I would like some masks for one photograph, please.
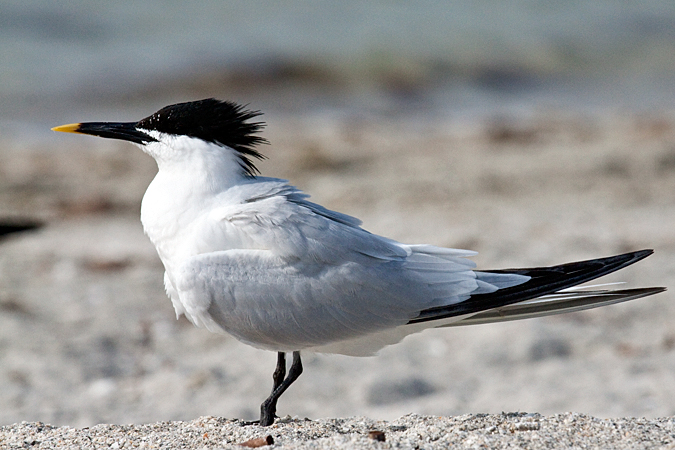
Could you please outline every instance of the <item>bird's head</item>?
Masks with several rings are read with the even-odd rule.
[[[232,102],[207,99],[170,105],[137,122],[87,122],[64,125],[52,128],[53,131],[77,133],[128,141],[137,144],[146,152],[154,157],[158,162],[164,158],[183,157],[179,153],[202,148],[225,147],[233,150],[245,174],[251,176],[258,173],[252,158],[261,159],[265,157],[256,150],[256,145],[268,142],[257,134],[265,124],[261,122],[249,122],[254,118],[262,114],[257,111],[246,110],[244,106]]]

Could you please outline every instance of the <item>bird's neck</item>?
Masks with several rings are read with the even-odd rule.
[[[180,249],[181,233],[191,233],[193,227],[209,212],[217,195],[234,186],[249,181],[233,150],[209,144],[209,148],[192,148],[177,155],[163,153],[161,157],[155,157],[158,165],[158,172],[145,193],[141,208],[141,219],[146,233],[153,242],[165,263],[171,256],[168,249]]]
[[[220,192],[243,181],[246,177],[239,154],[231,148],[198,139],[185,136],[168,136],[164,135],[159,142],[146,145],[143,150],[156,160],[159,170],[158,174],[174,183],[174,189],[181,190],[194,191],[208,195]]]

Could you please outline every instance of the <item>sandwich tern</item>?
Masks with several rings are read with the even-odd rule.
[[[578,290],[577,285],[624,268],[650,255],[653,250],[642,250],[614,256],[547,267],[497,270],[474,270],[475,264],[468,259],[476,252],[425,245],[409,245],[369,233],[360,227],[362,221],[308,201],[309,196],[284,180],[259,176],[253,160],[263,158],[256,146],[267,141],[258,135],[264,124],[253,120],[262,114],[235,103],[211,98],[168,106],[137,122],[90,122],[56,126],[53,130],[131,141],[156,160],[158,171],[142,199],[141,219],[145,232],[154,245],[165,268],[164,285],[178,316],[183,314],[195,325],[219,333],[228,333],[244,343],[278,353],[271,395],[262,403],[259,424],[266,427],[275,421],[277,400],[302,372],[301,351],[365,356],[424,329],[530,318],[608,305],[663,292],[659,287],[616,290]],[[292,351],[292,363],[286,375],[286,355]]]

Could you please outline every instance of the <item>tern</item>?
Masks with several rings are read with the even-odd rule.
[[[183,313],[194,325],[219,333],[228,333],[245,344],[278,353],[271,395],[262,403],[259,424],[266,427],[274,423],[278,399],[302,373],[301,351],[366,356],[423,329],[515,320],[581,310],[644,297],[666,290],[660,287],[616,290],[580,290],[577,285],[624,268],[654,253],[648,249],[614,256],[547,267],[477,271],[470,258],[476,252],[425,245],[408,245],[364,231],[360,220],[309,201],[309,196],[284,180],[259,176],[253,160],[265,158],[256,148],[267,141],[258,134],[265,124],[253,120],[262,114],[235,103],[211,98],[167,106],[137,122],[90,122],[56,126],[53,130],[129,141],[154,158],[159,169],[141,201],[141,221],[145,232],[154,245],[165,268],[164,285],[178,318]],[[286,375],[286,353],[292,353],[292,363]]]

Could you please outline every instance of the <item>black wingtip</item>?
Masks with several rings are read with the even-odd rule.
[[[602,258],[580,261],[547,267],[512,269],[489,270],[484,272],[507,274],[515,274],[529,276],[530,280],[524,283],[489,293],[472,295],[469,299],[456,304],[422,310],[419,315],[407,323],[416,323],[474,313],[512,304],[550,294],[581,284],[614,272],[640,261],[654,253],[653,248],[636,251]]]
[[[594,276],[582,282],[588,281],[616,271],[636,263],[644,259],[654,253],[654,249],[645,249],[601,258],[579,261],[547,267],[512,269],[486,270],[480,272],[503,273],[519,274],[537,277],[539,271],[556,271],[562,273],[569,274],[577,272],[582,269],[587,270],[590,265],[600,266]],[[520,286],[515,286],[513,289]]]
[[[663,292],[667,289],[663,287],[651,287],[620,290],[577,290],[556,294],[545,300],[538,299],[533,302],[523,302],[483,311],[464,319],[441,325],[441,327],[450,327],[483,324],[535,318],[553,315],[580,311],[617,304],[658,294]]]
[[[653,254],[655,250],[651,249],[645,249],[641,250],[622,254],[627,256],[632,255],[634,259],[634,262],[637,262]]]

